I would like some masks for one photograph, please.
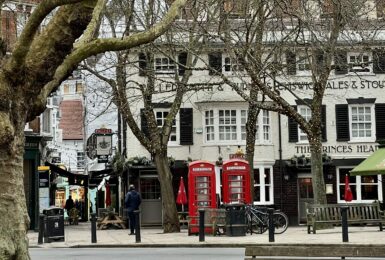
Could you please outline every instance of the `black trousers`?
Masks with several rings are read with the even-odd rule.
[[[129,222],[130,222],[129,224],[130,228],[130,232],[133,233],[135,232],[136,224],[136,220],[134,212],[132,211],[133,212],[128,212]]]

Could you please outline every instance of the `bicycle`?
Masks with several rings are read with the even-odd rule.
[[[268,229],[269,225],[269,215],[267,211],[268,207],[257,207],[250,205],[246,205],[245,207],[247,226],[247,228],[251,235],[253,233],[258,233],[262,234]],[[273,216],[274,234],[282,234],[287,230],[288,226],[288,219],[287,215],[282,212],[278,211],[274,211]]]

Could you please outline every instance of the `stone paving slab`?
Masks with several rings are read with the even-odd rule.
[[[128,230],[111,229],[109,230],[97,230],[97,243],[91,243],[91,227],[90,223],[81,223],[76,226],[65,226],[65,242],[54,242],[38,245],[38,233],[33,231],[28,233],[30,243],[30,247],[55,248],[80,247],[164,247],[212,247],[216,246],[223,247],[243,247],[251,245],[271,244],[283,245],[288,244],[292,245],[315,244],[350,244],[385,245],[385,231],[380,232],[378,226],[365,226],[349,227],[349,243],[343,243],[342,238],[341,227],[336,227],[332,229],[317,230],[317,234],[307,234],[306,226],[301,226],[289,227],[287,231],[283,234],[275,235],[275,242],[269,243],[268,233],[231,237],[225,235],[219,236],[215,236],[205,235],[205,242],[199,242],[199,237],[196,235],[188,236],[187,229],[182,229],[181,233],[171,233],[165,234],[161,228],[141,228],[141,243],[135,243],[135,235],[128,235]]]

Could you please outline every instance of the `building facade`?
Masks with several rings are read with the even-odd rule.
[[[379,33],[373,44],[363,46],[359,44],[350,45],[338,43],[338,51],[332,62],[333,69],[329,76],[322,104],[322,120],[323,170],[328,203],[344,203],[344,176],[378,148],[378,140],[385,139],[385,99],[382,94],[385,89],[385,58]],[[200,58],[195,66],[199,70],[193,70],[189,84],[207,82],[207,86],[187,93],[173,125],[168,147],[168,154],[174,161],[185,162],[193,160],[205,160],[218,163],[216,168],[218,180],[221,172],[220,161],[232,158],[239,146],[245,150],[246,140],[246,124],[248,104],[228,85],[220,83],[220,76],[213,75],[209,69],[202,69],[214,64],[221,74],[237,83],[240,88],[248,89],[247,76],[237,79],[242,69],[232,60],[225,47],[215,46],[215,50],[200,53]],[[252,166],[254,170],[254,204],[277,208],[288,214],[291,224],[299,224],[306,221],[305,204],[313,200],[310,149],[306,135],[291,118],[269,111],[262,111],[258,114],[254,161]],[[284,64],[284,72],[275,79],[281,84],[275,88],[281,92],[281,96],[290,104],[308,121],[311,116],[311,109],[307,104],[312,98],[313,84],[309,58],[303,59],[305,51],[304,46],[290,46],[290,51],[283,52],[281,59]],[[161,127],[172,104],[164,93],[172,93],[174,76],[181,68],[181,55],[177,55],[173,58],[157,52],[154,56],[154,64],[149,66],[154,70],[156,77],[156,94],[153,100],[154,116]],[[381,175],[377,176],[350,176],[350,181],[353,192],[353,202],[364,202],[383,201],[384,188]],[[135,178],[146,202],[148,191],[148,202],[157,205],[152,207],[157,210],[161,207],[161,200],[158,185],[156,169],[143,168],[135,170]],[[128,128],[127,135],[127,157],[151,157]],[[132,81],[146,84],[145,76],[141,72],[143,65],[143,55],[138,51],[130,60],[138,60],[136,66],[130,69]],[[374,20],[382,19],[383,13],[379,3],[368,1],[365,7],[367,17]],[[133,110],[143,131],[146,132],[146,124],[141,111],[143,105],[138,102]],[[187,167],[180,167],[179,171],[173,171],[176,177],[181,170],[187,175]],[[326,12],[323,5],[314,15]],[[221,187],[220,182],[217,186],[217,194],[221,196]],[[265,81],[273,87],[274,82]],[[151,215],[151,210],[142,213]]]

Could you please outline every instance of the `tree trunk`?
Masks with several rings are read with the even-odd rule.
[[[29,219],[27,211],[24,191],[23,172],[23,156],[24,138],[23,131],[17,130],[22,133],[16,134],[11,144],[11,149],[4,145],[1,146],[0,153],[0,214],[1,218],[0,225],[0,259],[4,259],[21,260],[30,259],[28,251],[28,238],[25,236],[29,226]]]
[[[255,146],[257,127],[257,121],[260,110],[253,102],[249,102],[248,109],[248,116],[246,124],[246,159],[249,163],[250,171],[250,189],[251,203],[255,202],[254,201],[254,160]],[[258,96],[258,92],[254,86],[250,91],[250,96],[251,100],[257,100]]]
[[[319,204],[326,204],[327,202],[326,198],[325,185],[323,173],[322,152],[322,143],[320,138],[314,138],[314,141],[309,143],[310,144],[311,154],[311,162],[312,182],[314,194],[314,203]],[[310,140],[312,139],[311,137]]]
[[[163,225],[164,233],[180,232],[180,227],[178,218],[176,205],[175,198],[173,190],[172,181],[172,176],[169,165],[167,156],[165,152],[155,154],[155,162],[159,177],[160,184],[161,188],[161,192],[163,215]]]

